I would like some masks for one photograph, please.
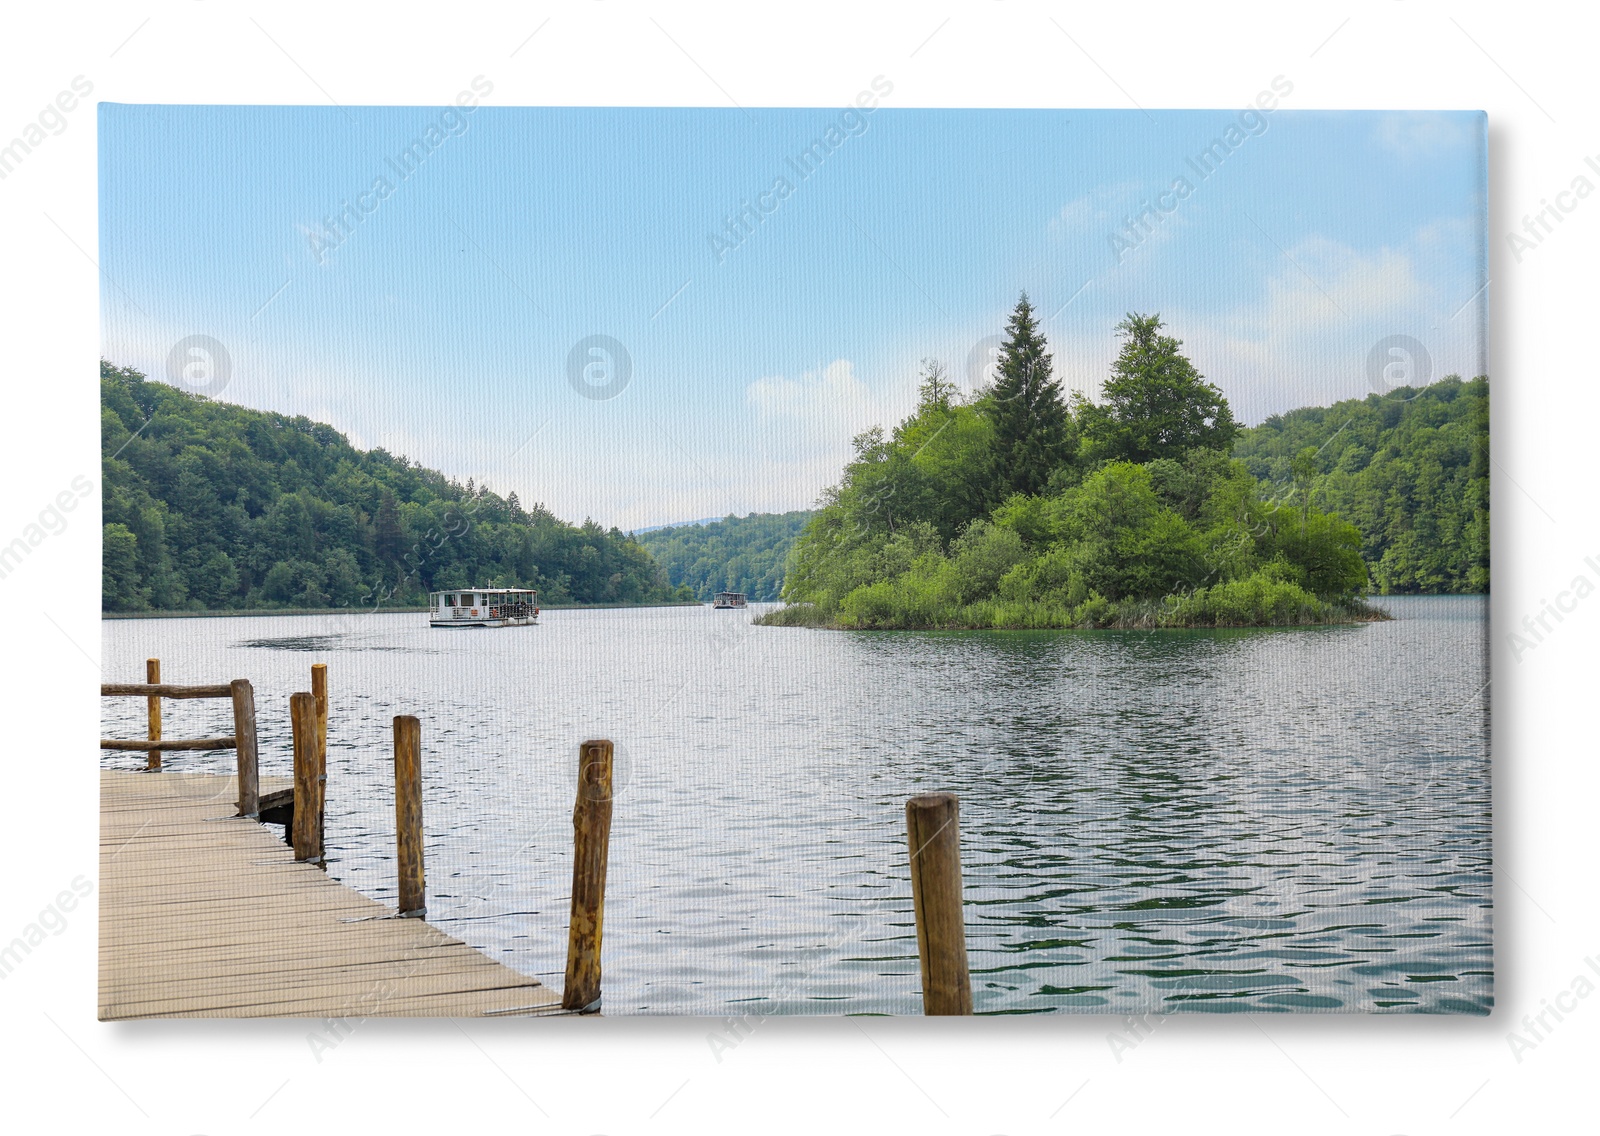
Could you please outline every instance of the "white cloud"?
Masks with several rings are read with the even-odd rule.
[[[1052,225],[1075,230],[1098,218],[1101,211],[1092,194],[1086,194],[1065,204],[1056,217],[1052,219]]]
[[[837,359],[819,371],[803,373],[798,380],[779,376],[759,378],[746,387],[746,401],[765,419],[784,417],[803,419],[854,417],[873,401],[871,391],[854,373],[851,360]]]
[[[1470,312],[1461,312],[1464,297],[1445,296],[1431,279],[1428,262],[1443,231],[1430,226],[1402,246],[1362,250],[1322,237],[1310,237],[1286,249],[1287,259],[1273,250],[1279,264],[1257,296],[1226,311],[1220,319],[1202,311],[1173,311],[1166,314],[1170,333],[1186,340],[1185,349],[1198,368],[1223,390],[1240,420],[1253,423],[1272,413],[1365,396],[1373,390],[1367,372],[1367,357],[1374,344],[1390,334],[1415,336],[1430,352],[1432,380],[1454,372],[1470,377],[1481,369],[1481,348]]]
[[[915,402],[916,378],[912,373],[887,384],[870,385],[857,376],[852,360],[838,358],[817,371],[803,372],[796,380],[783,376],[764,377],[747,384],[746,403],[755,411],[759,424],[770,429],[775,438],[788,439],[810,445],[831,445],[849,442],[855,435],[877,424],[889,428],[910,412]]]
[[[1419,278],[1410,253],[1386,247],[1366,253],[1323,237],[1311,237],[1286,250],[1287,259],[1278,272],[1268,278],[1265,303],[1237,313],[1262,330],[1290,327],[1309,327],[1380,318],[1426,305],[1433,295],[1430,288]]]
[[[844,465],[852,457],[851,439],[875,425],[890,429],[910,412],[915,404],[916,380],[914,372],[887,383],[870,384],[857,375],[852,360],[838,358],[819,370],[802,373],[798,378],[770,375],[747,384],[746,401],[756,418],[752,439],[758,452],[750,480],[771,490],[774,501],[782,499],[784,508],[808,507],[825,486],[836,482]]]

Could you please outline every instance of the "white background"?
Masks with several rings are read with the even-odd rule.
[[[96,926],[91,902],[0,983],[0,1110],[6,1128],[181,1133],[478,1129],[492,1124],[556,1132],[903,1130],[991,1134],[1088,1130],[1415,1133],[1590,1128],[1600,995],[1583,1002],[1518,1061],[1507,1037],[1600,956],[1600,907],[1595,901],[1594,652],[1600,600],[1589,600],[1518,661],[1506,633],[1581,573],[1600,581],[1600,534],[1592,533],[1596,264],[1600,264],[1600,199],[1583,200],[1554,234],[1516,263],[1505,235],[1578,176],[1600,148],[1590,15],[1583,7],[1478,4],[945,6],[741,5],[649,8],[605,2],[569,6],[262,5],[248,12],[213,4],[12,6],[3,18],[0,141],[13,137],[80,74],[100,99],[130,102],[444,104],[476,73],[493,76],[495,104],[843,105],[872,74],[893,73],[896,106],[1239,107],[1277,73],[1293,78],[1295,108],[1485,108],[1491,121],[1491,374],[1494,384],[1494,710],[1498,1008],[1490,1018],[1186,1017],[1167,1020],[1119,1060],[1106,1041],[1115,1020],[1090,1017],[984,1020],[768,1020],[732,1051],[712,1054],[709,1020],[367,1021],[318,1062],[303,1021],[96,1023]],[[98,348],[95,108],[85,104],[0,183],[5,389],[0,544],[7,543],[80,474],[98,487],[95,382]],[[19,933],[75,876],[96,874],[95,767],[99,554],[96,492],[0,586],[5,620],[1,943]]]

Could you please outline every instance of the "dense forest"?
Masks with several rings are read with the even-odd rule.
[[[1026,294],[1010,316],[995,382],[963,400],[936,361],[925,362],[917,410],[887,434],[878,426],[855,438],[855,456],[796,542],[782,594],[791,604],[764,621],[854,627],[1128,627],[1298,624],[1372,617],[1359,596],[1374,585],[1391,590],[1484,590],[1487,586],[1487,499],[1480,440],[1486,436],[1486,379],[1464,384],[1454,376],[1429,388],[1277,417],[1253,431],[1241,431],[1221,391],[1196,370],[1157,316],[1131,314],[1116,328],[1123,342],[1098,402],[1065,398]]]
[[[359,451],[329,425],[207,400],[103,361],[101,371],[104,536],[103,609],[111,611],[402,606],[423,602],[429,590],[471,586],[539,588],[543,603],[656,602],[693,599],[688,589],[672,588],[648,551],[616,529],[565,523],[539,505],[523,507],[514,492],[504,499],[469,480],[465,486],[381,449]]]
[[[808,510],[780,514],[751,514],[742,518],[731,515],[723,520],[658,529],[637,534],[635,539],[654,555],[672,585],[687,585],[698,599],[709,601],[717,591],[743,592],[753,601],[779,600],[784,578],[786,561],[796,538],[812,515]]]
[[[1489,526],[1488,383],[1483,377],[1466,382],[1453,376],[1423,388],[1273,416],[1257,427],[1241,432],[1233,452],[1258,479],[1275,486],[1293,485],[1295,457],[1310,450],[1308,474],[1312,500],[1329,513],[1355,525],[1363,535],[1362,553],[1371,570],[1373,590],[1385,593],[1483,593],[1489,590]]]

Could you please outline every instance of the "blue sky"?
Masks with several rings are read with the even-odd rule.
[[[1291,111],[1101,111],[898,110],[880,89],[877,109],[364,108],[100,106],[103,354],[165,379],[172,345],[194,334],[220,341],[232,363],[221,399],[328,421],[353,439],[548,505],[560,516],[631,527],[716,515],[808,507],[838,475],[855,432],[899,419],[913,406],[919,359],[937,356],[963,384],[982,377],[967,364],[1026,288],[1041,315],[1064,385],[1094,394],[1118,348],[1112,328],[1126,311],[1158,312],[1242,420],[1369,393],[1368,350],[1385,335],[1408,334],[1426,345],[1433,376],[1484,371],[1484,134],[1481,114]],[[585,397],[568,378],[573,345],[597,333],[623,344],[632,372],[615,398]],[[735,245],[724,221],[749,201],[759,219]],[[1113,242],[1145,202],[1155,207],[1137,241]],[[1205,178],[1190,161],[1220,137],[1225,145]],[[425,157],[403,178],[401,155],[419,138]],[[808,176],[791,161],[822,139]],[[325,222],[349,205],[334,241]]]

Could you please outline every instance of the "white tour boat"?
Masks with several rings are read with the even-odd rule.
[[[738,609],[747,607],[747,597],[746,593],[728,592],[719,592],[714,595],[713,609]]]
[[[539,610],[536,604],[537,591],[529,589],[477,588],[468,590],[430,592],[430,625],[435,628],[524,626],[536,623]]]

